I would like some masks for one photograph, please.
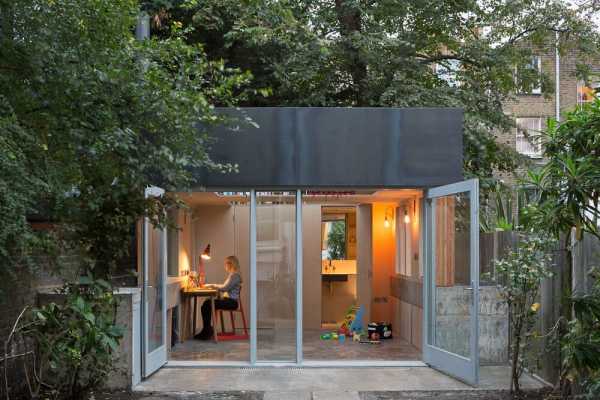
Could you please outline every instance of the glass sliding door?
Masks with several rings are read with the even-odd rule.
[[[296,291],[297,287],[296,242],[296,191],[288,192],[256,192],[256,314],[257,318],[256,333],[256,361],[296,362],[297,358],[297,326]]]

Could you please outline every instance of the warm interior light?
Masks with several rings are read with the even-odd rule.
[[[205,260],[209,260],[211,259],[210,252],[210,244],[208,244],[205,249],[203,253],[201,254],[201,258]]]
[[[384,220],[384,226],[385,228],[389,228],[390,227],[390,223],[387,216],[386,216]]]
[[[406,209],[405,208],[404,215],[404,223],[406,224],[410,223],[410,218]]]

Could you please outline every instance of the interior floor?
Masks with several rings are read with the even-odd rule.
[[[320,334],[331,331],[312,330],[303,332],[303,357],[307,360],[317,360],[338,361],[342,360],[355,361],[413,361],[421,359],[421,353],[418,349],[399,337],[383,340],[378,344],[360,344],[348,339],[343,343],[333,340],[320,340]],[[192,339],[175,345],[170,352],[170,359],[180,361],[247,361],[249,357],[249,341],[221,341],[217,343],[210,341],[201,341]],[[271,361],[293,360],[295,356],[295,339],[292,332],[287,340],[278,332],[276,341],[272,340],[272,330],[258,331],[258,355],[260,359]]]

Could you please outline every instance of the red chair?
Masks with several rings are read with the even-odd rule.
[[[238,301],[238,308],[234,310],[216,310],[219,312],[217,314],[220,321],[221,328],[221,332],[217,334],[218,340],[248,340],[249,338],[248,330],[244,311],[242,303],[241,290],[240,288],[240,293]],[[240,313],[242,318],[243,328],[244,334],[236,334],[235,329],[235,317],[234,313]],[[231,331],[225,331],[225,327],[223,313],[228,311],[230,318],[232,329]]]

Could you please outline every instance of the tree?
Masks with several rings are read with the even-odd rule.
[[[345,259],[346,255],[346,226],[345,221],[331,221],[331,229],[328,234],[327,239],[327,247],[329,256],[328,258],[332,260],[336,260]]]
[[[160,38],[137,42],[133,34],[139,10],[137,0],[25,0],[11,1],[1,0],[0,4],[1,20],[0,47],[0,134],[2,150],[0,183],[3,217],[6,221],[0,236],[0,250],[4,256],[3,267],[22,262],[24,250],[31,247],[33,234],[25,220],[33,214],[40,214],[60,225],[61,249],[75,249],[82,254],[86,269],[93,269],[97,276],[108,277],[121,258],[127,254],[131,226],[144,215],[156,223],[165,223],[165,207],[177,201],[169,197],[144,199],[144,189],[150,185],[159,185],[168,190],[184,188],[192,182],[191,169],[209,167],[227,170],[235,167],[214,164],[207,153],[208,137],[197,128],[199,123],[209,124],[221,122],[212,110],[215,104],[230,105],[244,95],[242,89],[249,76],[207,59],[200,45],[186,43],[183,30],[175,23]]]
[[[600,99],[593,103],[580,107],[566,115],[563,122],[550,121],[548,128],[542,139],[543,153],[548,162],[541,169],[529,171],[529,184],[538,191],[539,201],[531,206],[525,215],[524,222],[530,226],[549,232],[559,239],[563,239],[567,263],[562,275],[561,325],[558,333],[563,354],[563,361],[561,375],[561,388],[564,395],[570,395],[573,388],[571,384],[581,377],[595,377],[597,386],[599,375],[597,357],[600,353],[597,336],[593,334],[598,325],[598,308],[600,292],[596,288],[589,296],[579,293],[573,293],[572,268],[572,250],[573,240],[580,241],[584,233],[600,239]],[[585,343],[591,337],[594,341]],[[578,374],[572,371],[580,370]],[[595,371],[590,375],[589,370]]]
[[[466,175],[482,177],[484,188],[492,178],[494,170],[511,171],[516,165],[515,154],[495,141],[494,133],[512,128],[512,122],[503,112],[502,103],[520,90],[526,91],[541,85],[546,93],[553,88],[546,75],[540,76],[530,61],[536,48],[553,51],[555,31],[560,33],[560,46],[563,51],[576,46],[597,52],[597,36],[588,20],[581,17],[582,10],[570,9],[561,2],[550,0],[521,0],[508,2],[491,0],[447,2],[443,1],[355,0],[172,0],[146,0],[145,4],[154,16],[154,32],[159,35],[168,30],[169,21],[179,21],[191,31],[187,41],[202,44],[211,60],[226,60],[228,65],[250,71],[254,77],[252,85],[258,95],[249,97],[245,104],[256,106],[318,106],[459,107],[465,109],[464,164]]]

